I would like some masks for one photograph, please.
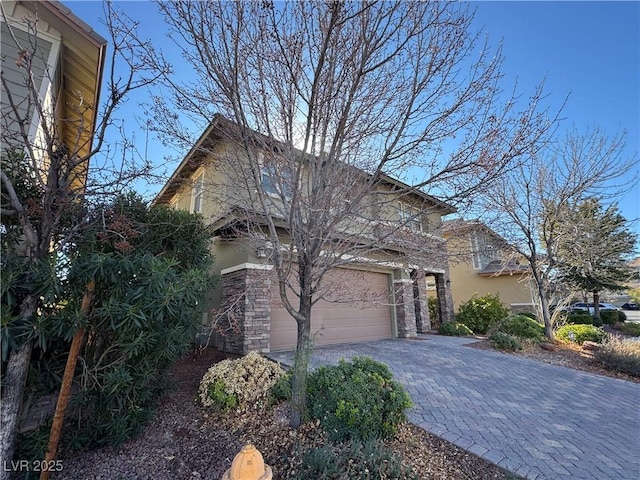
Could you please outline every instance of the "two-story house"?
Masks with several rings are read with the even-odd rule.
[[[475,220],[454,219],[443,222],[443,231],[448,245],[451,288],[455,310],[474,295],[497,294],[505,305],[515,312],[534,311],[534,306],[528,268],[520,262],[518,257],[503,238],[482,222]]]
[[[214,233],[215,272],[220,280],[211,295],[209,307],[202,318],[205,325],[218,321],[216,315],[233,316],[233,329],[225,325],[225,335],[215,335],[214,343],[219,347],[242,353],[252,350],[272,351],[296,348],[296,322],[284,307],[278,282],[273,275],[273,249],[262,218],[264,210],[256,207],[258,191],[273,204],[281,246],[291,237],[285,208],[278,217],[278,210],[286,196],[291,175],[286,166],[275,164],[268,159],[274,151],[260,152],[260,172],[252,171],[232,133],[237,126],[218,115],[195,144],[157,196],[154,202],[202,214]],[[435,277],[440,307],[446,320],[452,319],[453,307],[448,288],[448,271],[445,243],[440,230],[441,216],[455,212],[455,208],[383,174],[373,188],[362,192],[367,198],[364,207],[333,231],[335,237],[323,239],[327,257],[338,254],[343,260],[347,255],[332,249],[340,241],[345,245],[361,244],[363,249],[351,248],[349,255],[350,260],[327,271],[322,281],[324,288],[312,309],[311,332],[317,346],[398,337],[409,337],[430,329],[429,311],[426,307],[426,276]],[[319,216],[333,209],[349,209],[353,198],[338,192],[333,201],[321,206],[309,205],[306,211]],[[296,279],[287,286],[286,296],[296,303]],[[353,181],[366,181],[369,177],[362,171],[354,173]],[[289,264],[292,277],[296,275],[295,258]],[[346,167],[341,173],[347,175],[354,172]],[[395,198],[393,191],[403,192]],[[283,190],[285,197],[276,198]]]
[[[90,153],[97,114],[107,41],[60,2],[47,0],[35,1],[18,1],[2,0],[0,20],[3,82],[1,95],[2,133],[2,151],[14,147],[22,149],[27,140],[33,147],[33,152],[39,161],[46,161],[47,144],[52,142],[44,138],[43,124],[47,124],[49,132],[54,132],[59,142],[75,155],[82,157]]]

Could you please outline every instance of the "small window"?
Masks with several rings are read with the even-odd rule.
[[[192,190],[192,213],[202,213],[202,209],[204,186],[204,178],[202,173],[195,181]]]
[[[261,185],[264,192],[268,194],[280,197],[282,195],[287,198],[292,197],[292,176],[286,165],[281,164],[285,162],[278,162],[277,158],[273,158],[267,159],[261,155],[260,163]]]
[[[400,220],[403,226],[412,230],[421,232],[423,230],[422,227],[421,214],[419,209],[413,206],[407,204],[403,202],[399,202],[399,210]]]
[[[483,269],[492,261],[500,258],[501,254],[500,250],[495,246],[487,236],[476,232],[472,237],[473,263],[474,269],[479,270]]]

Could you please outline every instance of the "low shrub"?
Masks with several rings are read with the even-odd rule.
[[[288,372],[279,378],[274,385],[270,388],[271,397],[275,402],[283,400],[287,400],[291,399],[292,391],[292,375]]]
[[[594,351],[594,355],[595,359],[602,363],[605,368],[637,377],[640,377],[640,341],[629,339],[622,340],[611,336],[603,345],[601,349]]]
[[[364,440],[372,438],[386,438],[395,434],[398,424],[405,420],[405,412],[411,405],[410,397],[399,383],[393,380],[392,374],[386,365],[366,357],[356,357],[350,362],[341,360],[337,366],[322,366],[310,374],[307,381],[308,410],[311,417],[320,421],[332,440],[336,441],[353,440]]]
[[[518,338],[518,337],[500,331],[496,331],[491,334],[489,338],[494,348],[505,351],[511,351],[522,350],[522,345]]]
[[[604,340],[605,334],[602,329],[591,325],[569,324],[570,325],[565,325],[556,330],[555,334],[558,339],[564,341],[570,341],[581,345],[585,341],[591,341],[600,343]]]
[[[518,315],[520,315],[525,316],[533,320],[537,320],[537,315],[531,312],[523,312]]]
[[[509,312],[505,305],[501,302],[498,295],[488,294],[481,297],[475,295],[468,301],[460,305],[459,311],[456,317],[456,321],[464,324],[475,333],[484,334],[488,332],[489,328],[500,320],[508,316]]]
[[[624,324],[620,324],[619,329],[623,332],[628,335],[636,336],[640,336],[640,323],[622,323]]]
[[[347,442],[335,445],[327,445],[320,448],[310,449],[302,454],[302,464],[298,470],[296,478],[303,480],[313,479],[318,480],[341,480],[345,479],[356,480],[385,480],[389,479],[402,480],[418,480],[418,476],[411,474],[410,468],[402,464],[401,457],[395,454],[376,439],[363,442]]]
[[[586,313],[572,313],[566,316],[566,324],[578,324],[593,325],[594,319],[590,314]]]
[[[492,333],[498,333],[498,332],[521,338],[537,340],[542,340],[544,336],[544,327],[536,321],[525,315],[511,315],[494,324],[489,331]]]
[[[431,324],[434,326],[439,325],[440,321],[439,316],[438,297],[428,297],[427,301],[428,303],[428,307]]]
[[[442,335],[451,336],[464,336],[473,335],[473,333],[466,325],[456,322],[445,322],[438,328],[438,332]]]
[[[618,322],[619,320],[619,312],[615,310],[606,310],[604,311],[600,311],[600,317],[603,323],[604,324],[608,325],[612,325]]]
[[[626,321],[627,317],[623,311],[619,310],[606,310],[600,312],[600,316],[603,324],[612,325],[616,323]]]
[[[285,371],[276,363],[262,356],[256,352],[252,352],[241,358],[233,360],[224,360],[211,367],[202,378],[199,388],[199,397],[203,406],[212,408],[218,411],[227,412],[232,409],[244,410],[250,408],[258,409],[264,407],[268,402],[271,390],[278,380],[285,375]]]

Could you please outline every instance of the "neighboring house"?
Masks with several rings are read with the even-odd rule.
[[[226,309],[227,316],[233,314],[234,328],[213,339],[217,347],[241,353],[256,350],[264,352],[296,348],[297,324],[283,306],[269,253],[270,245],[267,238],[245,228],[249,211],[253,225],[260,225],[261,215],[249,207],[248,195],[260,188],[268,194],[274,186],[275,178],[264,165],[259,176],[261,185],[256,185],[250,174],[234,178],[224,166],[228,161],[243,165],[243,155],[230,136],[236,125],[217,115],[156,198],[154,202],[202,214],[214,233],[215,272],[221,280],[211,295],[209,311],[204,314],[203,324],[209,324],[217,319],[221,307]],[[430,329],[429,311],[426,307],[426,275],[435,277],[440,309],[446,321],[452,319],[453,309],[447,281],[446,245],[439,231],[433,227],[441,225],[441,216],[456,211],[453,207],[425,194],[414,192],[399,199],[396,207],[377,210],[373,207],[362,218],[367,235],[379,235],[384,243],[376,259],[358,257],[357,262],[326,272],[323,282],[326,287],[321,299],[313,306],[311,330],[315,344],[324,345],[399,337],[410,337]],[[421,252],[432,252],[417,264],[400,263],[411,235],[414,247],[418,238]],[[387,196],[392,189],[408,186],[385,176],[380,187]],[[416,204],[428,204],[431,212],[427,219],[416,214]],[[281,238],[287,238],[287,227],[283,221],[280,232]],[[286,292],[295,301],[295,290]],[[403,227],[398,229],[398,224],[406,219]]]
[[[450,257],[449,263],[452,295],[456,312],[462,303],[466,302],[474,295],[497,294],[503,303],[514,311],[534,311],[534,305],[531,294],[531,286],[528,275],[528,268],[522,264],[503,238],[480,221],[467,221],[460,219],[444,221],[443,228]]]
[[[82,157],[90,152],[96,120],[98,102],[105,58],[106,40],[59,2],[46,0],[36,1],[3,1],[1,7],[3,13],[0,17],[2,64],[3,79],[7,82],[9,88],[2,87],[1,107],[2,119],[2,150],[15,146],[22,149],[25,139],[20,133],[19,123],[24,123],[29,142],[33,145],[36,159],[46,161],[46,143],[43,138],[42,122],[54,125],[59,144],[64,144],[69,151]],[[34,102],[33,95],[28,95],[29,73],[33,73],[33,90],[37,91],[40,101]],[[26,68],[30,57],[32,64],[31,72]],[[36,103],[42,106],[42,114],[37,111]]]

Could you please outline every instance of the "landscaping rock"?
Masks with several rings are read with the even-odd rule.
[[[555,351],[556,349],[555,345],[554,345],[550,343],[546,343],[542,342],[544,343],[540,343],[540,347],[545,350],[550,351]]]

